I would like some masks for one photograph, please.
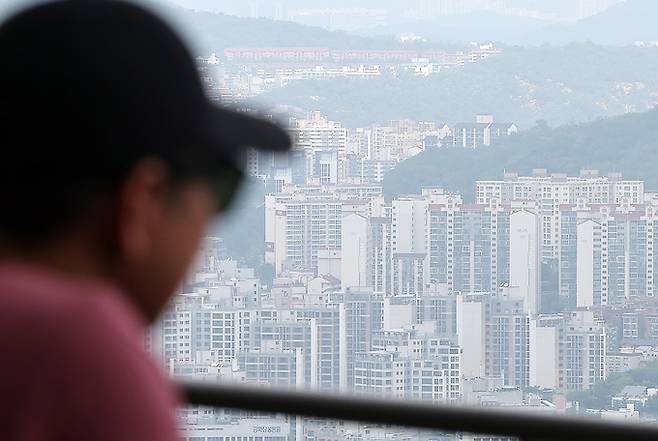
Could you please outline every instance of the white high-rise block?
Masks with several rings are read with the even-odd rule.
[[[541,259],[541,216],[526,210],[520,210],[510,215],[510,286],[519,287],[523,296],[525,303],[524,307],[527,312],[538,313],[541,285],[540,281]]]
[[[405,198],[407,197],[394,200],[392,205],[393,209],[393,227],[395,231],[393,242],[393,253],[427,253],[427,213],[428,201],[422,197],[412,198]]]
[[[287,217],[287,213],[283,204],[278,201],[274,195],[266,195],[265,200],[265,262],[274,266],[277,274],[281,272],[287,253],[286,239]]]
[[[341,275],[342,290],[344,291],[352,287],[366,286],[368,282],[367,276],[368,260],[368,230],[369,226],[367,218],[359,214],[351,213],[344,217],[342,221],[342,233],[341,240],[342,244]]]
[[[530,325],[529,340],[530,354],[529,352],[530,374],[530,386],[543,388],[554,389],[559,386],[558,347],[558,330],[554,327],[546,327],[538,326],[537,320],[531,320]]]
[[[542,241],[542,253],[544,258],[557,259],[560,251],[562,227],[558,218],[562,205],[575,205],[583,202],[589,204],[619,204],[623,198],[628,198],[631,204],[643,204],[645,200],[644,182],[639,180],[625,180],[620,173],[611,173],[603,177],[595,170],[582,170],[578,176],[569,176],[563,173],[556,173],[549,175],[545,169],[536,169],[531,176],[519,176],[515,173],[505,173],[504,180],[476,181],[476,203],[487,204],[494,198],[504,205],[519,200],[534,201],[540,204],[540,209],[543,216],[542,223],[543,234]]]
[[[598,225],[594,220],[587,220],[577,225],[577,244],[576,248],[577,266],[576,294],[577,303],[577,307],[589,307],[594,305],[594,265],[595,231]]]
[[[464,378],[472,378],[484,376],[485,370],[485,315],[484,304],[481,302],[471,302],[465,301],[464,296],[457,296],[457,322],[458,344],[462,349],[462,373]]]

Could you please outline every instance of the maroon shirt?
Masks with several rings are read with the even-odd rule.
[[[52,440],[101,440],[172,441],[177,439],[174,411],[177,401],[174,390],[142,347],[144,324],[127,300],[117,289],[99,282],[82,281],[52,273],[37,267],[5,263],[0,265],[0,439],[25,441]]]

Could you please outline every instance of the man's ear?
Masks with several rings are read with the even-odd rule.
[[[130,262],[138,262],[152,254],[157,232],[163,219],[166,200],[170,183],[167,168],[162,161],[150,158],[142,160],[134,166],[124,180],[117,194],[117,230],[118,250],[124,259]]]

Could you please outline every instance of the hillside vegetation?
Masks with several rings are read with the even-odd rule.
[[[476,179],[501,179],[505,170],[527,175],[535,168],[546,168],[550,172],[561,172],[576,174],[583,168],[597,169],[604,173],[621,171],[627,178],[646,180],[646,190],[658,190],[658,109],[647,112],[600,120],[586,124],[550,128],[543,124],[517,134],[494,147],[475,150],[457,148],[428,150],[403,162],[385,176],[384,189],[386,197],[390,199],[398,195],[418,193],[423,187],[436,186],[462,193],[466,200],[472,200]]]
[[[611,404],[611,398],[622,391],[625,386],[633,386],[658,387],[658,362],[651,362],[646,367],[609,375],[607,379],[596,384],[589,390],[571,392],[568,396],[570,400],[579,401],[581,409],[598,409],[609,408]],[[648,403],[646,408],[640,410],[654,415],[658,414],[658,398],[652,398]]]
[[[494,114],[498,120],[515,122],[522,128],[532,127],[537,120],[546,120],[551,126],[589,121],[599,117],[617,115],[630,111],[646,111],[658,103],[658,49],[605,47],[588,44],[561,47],[505,48],[504,53],[479,63],[445,70],[439,74],[425,77],[402,75],[395,77],[388,75],[373,79],[348,79],[312,80],[295,82],[258,97],[270,103],[291,105],[304,110],[319,110],[351,127],[361,126],[390,119],[408,118],[418,120],[451,121],[470,121],[476,113],[488,112]]]

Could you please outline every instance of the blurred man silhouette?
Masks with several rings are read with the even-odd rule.
[[[2,157],[0,163],[0,352],[2,359],[0,390],[0,438],[4,440],[170,440],[176,438],[173,412],[177,403],[176,394],[143,349],[142,331],[153,321],[176,289],[194,255],[210,217],[227,206],[241,179],[239,156],[245,145],[280,151],[290,148],[287,134],[274,124],[216,107],[206,99],[192,57],[176,35],[156,16],[130,3],[108,0],[49,2],[19,13],[0,26],[0,108]]]

